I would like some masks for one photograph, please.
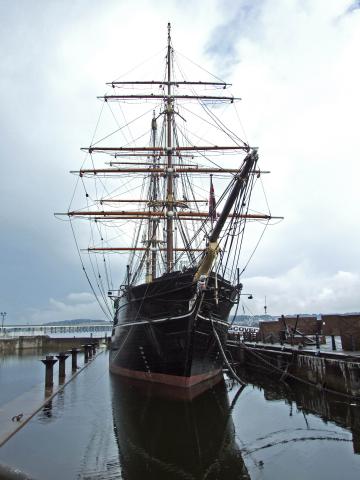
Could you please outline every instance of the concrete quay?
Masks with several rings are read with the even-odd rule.
[[[97,342],[101,339],[88,336],[84,337],[59,337],[55,338],[44,335],[40,335],[38,336],[24,336],[5,338],[0,338],[0,355],[13,354],[18,354],[25,350],[54,351],[58,352],[68,350],[74,347],[79,347],[85,344],[91,343],[95,341]]]

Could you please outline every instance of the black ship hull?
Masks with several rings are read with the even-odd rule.
[[[227,334],[229,313],[237,298],[238,290],[221,277],[210,276],[205,289],[193,280],[194,272],[189,272],[166,274],[153,282],[132,287],[118,300],[112,336],[110,355],[110,370],[114,373],[133,378],[182,387],[189,387],[214,377],[221,376],[223,360],[218,339],[224,345]]]

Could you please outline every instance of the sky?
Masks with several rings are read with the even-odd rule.
[[[84,157],[79,148],[90,143],[101,105],[95,97],[106,92],[105,84],[162,49],[165,45],[167,21],[172,23],[174,48],[236,86],[235,91],[242,99],[239,109],[246,135],[251,144],[258,146],[262,166],[272,172],[266,179],[266,190],[272,214],[285,216],[285,221],[268,229],[243,279],[244,287],[255,297],[244,306],[246,313],[262,314],[265,297],[269,315],[360,311],[359,147],[360,77],[359,55],[360,41],[360,2],[349,0],[213,0],[176,1],[74,0],[51,1],[1,0],[0,67],[1,176],[0,309],[8,313],[7,323],[37,323],[75,318],[104,318],[82,272],[69,225],[55,218],[53,213],[67,210],[76,180],[68,172],[79,168]]]

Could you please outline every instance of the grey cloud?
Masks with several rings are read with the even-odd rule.
[[[254,35],[254,31],[257,30],[256,24],[260,16],[264,0],[243,0],[238,3],[230,1],[222,1],[218,4],[222,12],[226,12],[227,20],[214,29],[208,42],[205,49],[205,53],[209,56],[213,58],[223,75],[228,74],[231,70],[240,60],[239,54],[237,48],[237,40],[241,37],[246,37]]]
[[[71,100],[57,95],[57,81],[62,82],[61,60],[57,52],[62,36],[83,13],[94,2],[14,2],[5,0],[0,3],[0,15],[2,19],[2,28],[0,32],[0,50],[1,54],[0,73],[1,106],[0,119],[1,142],[0,147],[1,168],[0,189],[1,219],[0,256],[0,306],[9,313],[6,321],[13,322],[24,318],[24,308],[46,308],[47,299],[53,296],[61,298],[72,292],[80,291],[87,287],[79,266],[69,228],[54,218],[53,212],[66,210],[75,180],[67,173],[72,158],[75,167],[80,139],[75,140],[74,132],[81,121],[80,115],[72,110]]]
[[[217,4],[219,19],[206,45],[206,54],[214,63],[214,71],[226,75],[240,60],[239,51],[251,59],[250,68],[231,72],[243,81],[241,93],[251,106],[244,114],[245,126],[262,151],[275,180],[283,172],[283,181],[275,183],[267,192],[273,213],[286,216],[285,222],[267,231],[243,282],[255,294],[253,306],[260,297],[256,313],[262,312],[263,296],[267,295],[273,313],[357,309],[360,263],[358,252],[360,233],[355,221],[359,216],[358,187],[354,179],[358,178],[356,121],[359,101],[355,35],[357,22],[330,24],[335,14],[349,6],[348,13],[356,17],[360,2],[343,2],[329,13],[321,0],[309,3],[305,18],[292,8],[284,12],[275,2],[228,0]],[[10,313],[7,320],[24,319],[27,310],[40,322],[44,310],[47,317],[67,318],[73,301],[70,292],[86,292],[87,286],[79,265],[70,230],[67,225],[54,219],[53,211],[66,211],[75,180],[66,172],[79,168],[79,147],[87,144],[98,115],[98,104],[92,99],[101,92],[85,62],[74,65],[61,48],[68,37],[80,44],[90,44],[90,49],[80,49],[82,59],[90,57],[98,40],[92,29],[98,22],[88,18],[99,12],[99,2],[85,0],[56,2],[39,1],[35,2],[3,0],[0,4],[2,27],[0,34],[0,91],[2,96],[0,126],[1,135],[0,154],[2,165],[0,178],[1,232],[0,243],[1,269],[0,308]],[[86,305],[80,300],[70,315],[85,315]],[[248,45],[238,42],[243,38],[257,44],[255,53]],[[98,70],[98,56],[88,61],[94,72]],[[346,160],[346,168],[339,176],[339,158]],[[103,0],[101,11],[119,1]],[[293,269],[306,260],[312,269]],[[289,69],[289,74],[280,78],[275,73]],[[329,95],[320,95],[330,81]],[[105,17],[113,19],[113,10],[109,9]],[[187,32],[195,27],[190,18]],[[302,138],[306,138],[307,147],[302,149]],[[264,8],[271,5],[271,17]],[[341,270],[353,276],[337,275]],[[135,34],[137,25],[135,18],[132,22]],[[120,20],[113,29],[122,28]],[[183,51],[193,58],[191,50]],[[298,168],[286,168],[297,163]],[[98,35],[107,33],[100,28]],[[313,111],[319,112],[314,121]]]
[[[345,12],[345,14],[350,14],[354,12],[355,11],[360,9],[360,0],[355,0],[349,5]]]

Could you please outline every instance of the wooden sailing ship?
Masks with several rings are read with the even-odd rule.
[[[106,266],[110,254],[130,252],[124,280],[120,288],[108,288],[115,312],[110,353],[110,370],[120,375],[183,387],[189,387],[213,377],[221,376],[229,313],[239,301],[242,289],[238,265],[246,223],[256,220],[267,223],[273,216],[249,211],[249,203],[254,184],[262,173],[258,168],[258,153],[223,124],[216,115],[217,105],[234,104],[239,98],[223,95],[229,84],[216,78],[209,81],[192,81],[174,76],[182,70],[175,68],[170,23],[165,57],[165,73],[162,80],[126,81],[114,81],[109,84],[116,93],[99,97],[108,105],[114,103],[156,104],[149,119],[150,140],[147,146],[134,139],[126,144],[109,146],[94,142],[85,150],[91,161],[91,168],[82,168],[77,172],[82,182],[90,178],[103,182],[110,177],[114,183],[122,176],[143,177],[142,193],[130,198],[123,181],[121,193],[117,188],[115,195],[103,187],[104,196],[100,199],[94,195],[89,203],[90,194],[85,190],[88,201],[87,209],[70,209],[67,213],[71,220],[76,217],[86,218],[99,232],[100,244],[90,244],[85,253],[101,255]],[[204,115],[197,115],[197,123],[204,121],[219,131],[226,142],[220,143],[221,135],[212,141],[195,142],[187,132],[184,105],[198,105]],[[114,226],[122,233],[129,229],[133,234],[132,245],[114,245],[104,238],[103,229]],[[208,177],[207,193],[196,188],[196,178]],[[218,176],[224,189],[219,199],[215,200],[214,184]],[[112,156],[109,165],[97,167],[93,159]],[[231,155],[232,168],[227,167],[222,160]],[[157,88],[158,93],[142,91],[147,88]],[[198,94],[197,89],[206,90],[205,94]],[[104,298],[104,287],[99,291]],[[95,280],[99,287],[99,274]]]

